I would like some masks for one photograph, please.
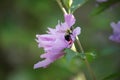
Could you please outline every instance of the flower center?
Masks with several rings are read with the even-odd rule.
[[[66,42],[67,40],[70,45],[73,41],[71,37],[72,33],[72,30],[68,29],[66,32],[65,37],[64,35]]]
[[[69,35],[65,35],[65,40],[70,41],[71,40],[71,36]]]

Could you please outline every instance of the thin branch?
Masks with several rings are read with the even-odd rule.
[[[87,67],[89,71],[91,76],[93,79],[94,80],[96,80],[96,78],[94,73],[86,57],[85,60],[84,60]],[[76,38],[76,42],[77,42],[80,49],[83,54],[85,54],[82,46],[79,40],[78,35]]]
[[[56,0],[57,2],[64,14],[67,14],[67,12],[63,6],[61,2],[61,0]]]

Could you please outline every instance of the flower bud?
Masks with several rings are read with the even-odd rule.
[[[69,8],[70,8],[73,2],[73,0],[68,0],[68,4]]]

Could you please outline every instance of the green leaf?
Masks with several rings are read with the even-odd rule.
[[[72,59],[74,57],[79,53],[75,52],[69,48],[67,48],[63,51],[66,53],[65,57],[67,62],[68,62],[69,64]]]
[[[114,73],[104,78],[103,80],[114,80],[116,78],[120,78],[120,72],[115,72],[117,73]]]
[[[86,52],[85,54],[88,60],[91,61],[95,59],[96,57],[96,53],[94,52]]]
[[[83,60],[85,60],[86,56],[85,53],[79,53],[78,56],[79,57]]]
[[[63,2],[67,9],[69,9],[71,6],[73,2],[73,0],[63,0]]]
[[[120,0],[109,0],[106,2],[98,3],[98,6],[92,11],[91,15],[94,15],[92,16],[99,14],[110,7],[113,7],[111,6],[119,2],[120,2]]]
[[[80,53],[74,51],[68,48],[67,48],[63,51],[66,53],[65,57],[67,62],[70,63],[72,59],[72,58],[76,57],[80,59],[85,60],[86,57],[89,58],[87,59],[93,61],[91,60],[95,59],[96,55],[94,52]]]
[[[88,52],[84,53],[79,53],[78,56],[79,57],[83,60],[85,60],[86,57],[89,61],[90,61],[94,60],[96,56],[95,52]]]
[[[71,7],[71,11],[72,13],[82,5],[88,0],[73,0],[72,6]]]

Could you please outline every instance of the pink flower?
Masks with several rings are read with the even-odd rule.
[[[112,29],[113,27],[113,35],[110,36],[109,39],[116,42],[120,43],[120,20],[118,23],[117,23],[112,22],[111,25]]]
[[[75,23],[75,19],[73,15],[71,14],[67,14],[63,17],[65,18],[65,22],[63,23],[59,23],[57,24],[55,29],[49,28],[48,29],[47,33],[49,34],[37,35],[36,34],[37,39],[36,41],[38,42],[38,46],[41,48],[43,48],[45,53],[40,56],[40,58],[44,58],[44,60],[40,61],[36,64],[34,65],[34,69],[42,67],[46,68],[44,67],[46,67],[53,62],[58,59],[62,57],[65,53],[62,51],[66,48],[70,48],[75,40],[75,37],[80,34],[80,29],[81,31],[80,27],[78,27],[73,30],[71,28],[74,24]]]

